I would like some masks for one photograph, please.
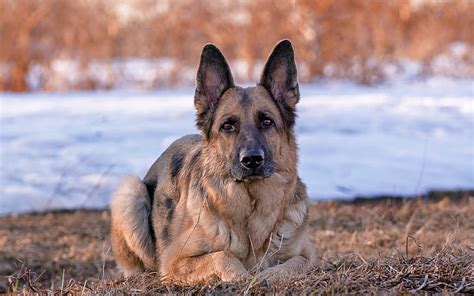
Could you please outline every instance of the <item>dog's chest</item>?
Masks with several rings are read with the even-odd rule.
[[[229,197],[226,203],[226,213],[223,217],[216,225],[220,234],[220,241],[224,242],[224,249],[230,251],[238,257],[245,261],[253,261],[248,259],[253,258],[258,260],[264,253],[269,241],[270,237],[273,233],[284,208],[285,191],[281,190],[282,186],[272,186],[276,183],[271,183],[258,186],[233,186],[227,189],[227,193]]]

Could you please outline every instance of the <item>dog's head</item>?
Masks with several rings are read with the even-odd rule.
[[[295,106],[299,99],[299,92],[296,67],[294,59],[294,52],[290,41],[284,39],[276,45],[269,57],[264,67],[260,82],[254,87],[244,88],[235,86],[229,66],[225,58],[216,46],[208,44],[203,49],[197,76],[195,96],[194,101],[197,113],[197,125],[208,145],[212,146],[212,151],[216,153],[216,158],[225,163],[231,177],[237,181],[248,181],[266,178],[272,175],[278,166],[279,161],[287,161],[282,154],[293,136],[293,128],[295,120]],[[296,166],[296,163],[287,164],[286,166]]]

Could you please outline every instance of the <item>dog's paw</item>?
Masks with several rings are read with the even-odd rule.
[[[290,274],[282,268],[274,266],[264,270],[257,276],[257,281],[260,285],[267,286],[278,283],[288,281],[290,277]]]
[[[242,282],[247,281],[250,277],[249,273],[245,270],[230,270],[232,271],[227,271],[222,273],[221,276],[221,280],[224,282]]]

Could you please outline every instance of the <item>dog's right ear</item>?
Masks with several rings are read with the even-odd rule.
[[[226,59],[217,47],[212,44],[208,44],[203,47],[196,79],[196,87],[194,101],[197,114],[197,125],[200,130],[207,135],[208,135],[213,115],[220,97],[229,88],[234,87],[234,83],[232,75]]]

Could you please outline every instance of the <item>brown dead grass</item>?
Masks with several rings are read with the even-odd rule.
[[[109,228],[110,216],[109,211],[80,211],[0,217],[0,292],[81,293],[178,293],[209,294],[278,293],[358,293],[387,294],[413,292],[474,293],[474,193],[450,195],[443,194],[444,198],[389,199],[353,202],[320,202],[311,207],[310,236],[320,260],[320,264],[308,273],[296,278],[290,283],[270,286],[266,283],[242,283],[238,284],[212,283],[207,285],[187,287],[168,285],[159,282],[153,272],[127,280],[120,277],[116,270],[110,246]]]

